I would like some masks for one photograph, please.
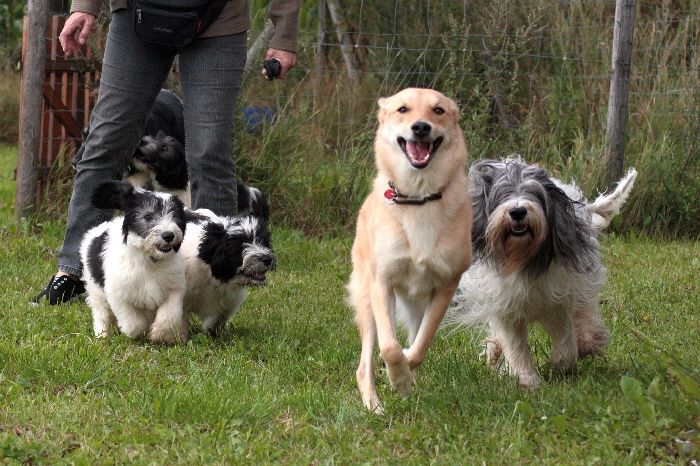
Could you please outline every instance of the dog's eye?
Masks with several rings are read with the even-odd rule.
[[[149,222],[153,220],[153,215],[151,214],[145,214],[144,216],[144,220]]]
[[[408,112],[408,108],[405,106],[403,106],[401,107],[397,110],[399,113],[404,113]]]
[[[165,145],[164,145],[161,147],[161,151],[167,151],[168,147]]]
[[[445,113],[445,110],[441,107],[437,107],[433,110],[437,115],[441,115]]]

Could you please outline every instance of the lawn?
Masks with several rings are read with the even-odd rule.
[[[601,295],[601,309],[613,335],[605,357],[581,360],[574,375],[551,373],[547,359],[549,341],[540,330],[530,336],[537,367],[545,380],[540,390],[520,390],[512,380],[494,375],[478,357],[480,336],[477,332],[440,331],[422,368],[415,395],[405,400],[391,390],[384,372],[377,372],[378,390],[387,412],[379,416],[363,410],[354,377],[360,346],[351,311],[344,305],[344,285],[349,278],[351,236],[318,240],[273,224],[273,240],[279,263],[265,288],[252,290],[246,303],[221,336],[213,339],[195,332],[188,343],[161,347],[119,336],[100,342],[92,337],[90,311],[84,303],[61,306],[29,306],[28,299],[42,288],[53,273],[64,225],[49,221],[17,226],[12,223],[14,148],[0,146],[0,263],[3,273],[3,304],[0,308],[0,458],[11,464],[314,464],[505,464],[524,463],[547,464],[686,464],[700,457],[700,376],[700,242],[671,242],[638,236],[611,236],[603,240],[604,259],[610,280]]]

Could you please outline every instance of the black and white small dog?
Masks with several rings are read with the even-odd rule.
[[[187,165],[184,146],[174,137],[169,135],[162,131],[154,135],[144,135],[141,139],[140,144],[133,156],[131,163],[124,175],[124,180],[129,182],[136,187],[148,190],[169,193],[178,196],[187,207],[191,206],[191,198]]]
[[[181,99],[171,91],[162,89],[155,100],[154,105],[147,119],[145,129],[139,144],[129,164],[125,169],[123,179],[131,183],[136,187],[154,191],[164,192],[177,195],[188,207],[191,203],[188,172],[185,153],[184,107]],[[84,157],[84,143],[76,154],[72,161],[74,166]],[[90,131],[89,124],[83,130],[83,142],[87,137]]]
[[[218,334],[224,328],[229,319],[237,313],[247,296],[247,287],[263,286],[266,282],[266,274],[276,267],[276,258],[271,245],[271,235],[268,229],[269,208],[266,199],[258,189],[246,187],[239,183],[239,201],[242,216],[232,217],[219,217],[207,210],[188,211],[188,232],[181,251],[184,257],[187,286],[184,305],[186,315],[194,314],[200,318],[202,333]],[[248,196],[241,196],[244,188],[248,189]]]
[[[447,320],[462,325],[487,324],[489,329],[485,353],[488,362],[494,369],[503,354],[509,373],[518,377],[521,386],[536,387],[542,382],[534,367],[527,341],[528,325],[536,321],[541,323],[552,340],[551,363],[554,369],[573,370],[578,358],[590,354],[601,354],[609,339],[609,332],[601,317],[598,307],[598,292],[606,281],[606,271],[602,263],[597,237],[619,211],[629,194],[637,175],[633,168],[611,194],[601,196],[590,204],[576,184],[566,184],[549,176],[545,170],[536,165],[528,165],[518,158],[510,158],[502,161],[482,160],[472,165],[469,175],[474,219],[472,234],[474,263],[471,268],[463,275]]]
[[[86,233],[81,244],[81,255],[87,292],[87,303],[92,309],[94,332],[97,337],[108,337],[112,326],[118,326],[123,333],[132,338],[148,337],[150,341],[167,344],[186,340],[188,328],[184,320],[183,303],[186,288],[184,258],[179,252],[187,225],[184,205],[176,195],[141,190],[126,182],[111,181],[101,184],[94,193],[92,203],[96,208],[122,210],[124,215],[98,225]]]

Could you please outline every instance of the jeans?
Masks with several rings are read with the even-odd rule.
[[[77,167],[68,213],[64,240],[58,256],[58,270],[78,276],[83,275],[79,249],[84,234],[91,228],[111,218],[113,212],[92,208],[91,199],[94,189],[105,180],[119,180],[136,149],[152,106],[171,69],[175,55],[179,55],[185,117],[186,149],[193,209],[206,208],[219,215],[231,216],[237,213],[236,175],[233,145],[235,112],[247,54],[247,34],[243,33],[195,40],[181,49],[144,43],[134,35],[128,10],[118,10],[113,16],[108,32],[98,98],[90,119],[90,131],[85,143],[85,152]]]

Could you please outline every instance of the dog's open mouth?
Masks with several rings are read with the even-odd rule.
[[[423,168],[427,166],[435,153],[443,141],[443,137],[439,137],[433,141],[408,141],[402,137],[398,137],[397,142],[409,160],[412,166],[416,168]]]
[[[510,235],[517,238],[525,236],[530,233],[530,230],[527,226],[523,225],[516,225],[511,228],[511,230]]]
[[[172,245],[168,244],[163,244],[165,245],[159,245],[155,248],[159,251],[163,253],[167,253],[171,251],[173,249]]]
[[[264,285],[266,281],[266,272],[247,272],[243,274],[246,278],[249,286],[257,286]]]

